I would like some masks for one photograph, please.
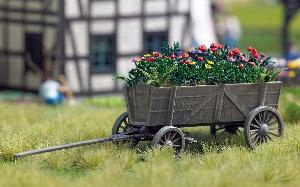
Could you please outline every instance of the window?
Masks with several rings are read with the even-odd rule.
[[[43,55],[42,34],[40,33],[25,33],[25,56],[27,61],[30,61],[27,63],[33,63],[39,67],[41,69],[43,69]]]
[[[155,51],[159,51],[163,42],[168,42],[168,32],[145,32],[144,35],[144,51],[151,52]]]
[[[90,58],[91,56],[90,63],[90,69],[91,73],[99,73],[114,72],[115,62],[115,55],[116,51],[115,46],[115,39],[114,35],[92,35],[90,38]]]

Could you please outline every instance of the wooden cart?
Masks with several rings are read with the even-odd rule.
[[[89,140],[34,150],[27,151],[15,154],[14,157],[16,158],[48,152],[100,143],[111,142],[128,142],[132,145],[136,145],[140,141],[152,141],[152,146],[169,146],[179,152],[184,150],[186,143],[194,142],[193,138],[187,136],[179,129],[182,127],[205,126],[210,126],[213,136],[219,130],[227,131],[234,134],[240,126],[244,128],[244,138],[247,145],[253,149],[258,145],[283,136],[284,132],[284,124],[281,116],[277,110],[281,86],[281,82],[269,82],[271,83],[249,84],[238,84],[208,85],[188,87],[152,87],[144,84],[140,84],[134,87],[125,87],[125,96],[127,107],[127,111],[120,115],[116,120],[112,128],[112,135],[108,137]]]
[[[259,144],[267,142],[275,138],[283,136],[284,130],[284,124],[281,116],[277,110],[281,86],[281,82],[271,82],[267,83],[252,84],[248,83],[238,84],[208,85],[178,87],[153,87],[143,84],[139,84],[134,87],[125,87],[125,95],[127,107],[127,112],[121,115],[113,127],[113,133],[119,133],[127,127],[142,126],[147,128],[149,133],[153,133],[152,145],[167,145],[182,151],[185,145],[185,136],[179,128],[182,127],[205,126],[210,126],[212,135],[221,130],[231,133],[236,133],[239,127],[244,127],[244,137],[245,141],[249,147],[254,148]]]

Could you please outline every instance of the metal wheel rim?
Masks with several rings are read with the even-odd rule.
[[[168,146],[176,151],[176,153],[180,153],[180,152],[184,151],[185,145],[185,140],[184,135],[181,130],[175,127],[166,126],[159,130],[154,137],[152,143],[153,146],[158,147]]]
[[[115,122],[112,129],[112,134],[117,134],[122,133],[126,131],[126,127],[128,126],[128,114],[129,113],[125,112],[119,116]]]
[[[282,137],[284,133],[284,124],[281,116],[277,110],[273,108],[269,107],[261,107],[251,113],[250,117],[247,120],[245,124],[246,125],[245,129],[246,129],[244,134],[246,143],[253,149],[255,149],[257,145],[263,144],[278,138]]]

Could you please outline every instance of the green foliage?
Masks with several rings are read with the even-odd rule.
[[[248,47],[249,55],[241,54],[238,49],[230,49],[219,44],[214,43],[208,48],[202,45],[197,49],[185,52],[181,50],[178,43],[174,43],[172,47],[165,43],[162,46],[161,53],[155,52],[152,54],[146,54],[141,58],[132,60],[134,61],[136,67],[129,72],[127,77],[119,76],[115,78],[124,80],[129,86],[133,86],[140,82],[142,82],[156,87],[167,86],[190,86],[202,84],[213,85],[227,83],[227,84],[242,83],[268,82],[274,80],[279,73],[278,70],[271,69],[271,63],[270,58],[265,58],[264,54],[259,54],[254,48]]]

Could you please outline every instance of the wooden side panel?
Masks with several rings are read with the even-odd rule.
[[[126,98],[128,111],[130,111],[132,123],[133,122],[141,123],[147,126],[172,125],[180,126],[181,125],[195,125],[200,124],[240,122],[244,121],[251,110],[261,105],[261,101],[262,89],[265,90],[265,100],[264,105],[277,108],[278,102],[278,98],[280,93],[281,83],[279,82],[275,82],[273,83],[267,83],[265,89],[264,88],[264,84],[239,84],[212,86],[179,87],[157,88],[144,85],[139,85],[134,88],[126,88],[127,90]]]

